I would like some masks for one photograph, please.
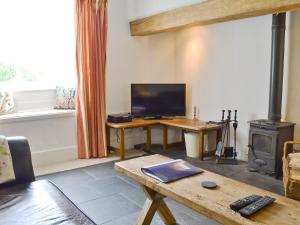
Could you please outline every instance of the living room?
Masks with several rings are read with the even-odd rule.
[[[65,201],[58,203],[61,209],[52,208],[57,215],[65,214],[56,220],[40,219],[49,216],[49,211],[35,212],[26,209],[42,203],[24,202],[25,212],[17,210],[23,204],[6,208],[12,201],[3,196],[13,190],[7,183],[0,191],[0,224],[59,224],[65,221],[75,224],[174,224],[174,217],[179,224],[296,224],[300,221],[297,197],[291,197],[285,192],[288,181],[282,182],[287,177],[285,172],[281,175],[282,170],[281,159],[276,159],[280,168],[270,174],[263,171],[264,164],[269,158],[263,159],[257,150],[251,148],[250,137],[258,127],[248,122],[272,117],[272,90],[280,96],[282,101],[275,101],[275,112],[280,114],[279,122],[291,122],[292,133],[285,141],[300,141],[299,92],[297,86],[300,67],[297,61],[300,48],[300,1],[252,1],[248,4],[243,1],[225,1],[177,0],[152,1],[148,0],[105,1],[91,0],[46,1],[42,3],[36,0],[20,1],[6,1],[0,2],[1,26],[5,32],[0,39],[0,48],[5,54],[0,54],[0,93],[8,93],[15,107],[0,115],[0,135],[7,137],[13,163],[15,157],[13,142],[29,143],[31,153],[23,157],[32,162],[33,170],[23,168],[25,174],[19,175],[20,169],[13,168],[16,179],[32,183],[43,180],[49,180],[61,190],[63,194],[43,194],[47,198],[60,198],[64,195],[72,201],[64,208]],[[162,85],[185,84],[185,105],[184,122],[176,123],[176,119],[166,121],[160,119],[127,126],[118,124],[106,127],[107,115],[132,112],[132,84],[158,84]],[[138,175],[130,173],[130,160],[156,156],[152,154],[158,154],[175,159],[182,159],[197,167],[209,171],[168,184],[159,183],[154,187],[157,181],[144,175],[142,179],[133,179]],[[223,140],[223,123],[220,134],[216,131],[204,133],[199,127],[203,126],[202,121],[221,122],[222,110],[226,110],[223,122],[228,118],[228,110],[232,110],[231,119],[228,123],[231,131],[230,146],[236,141],[233,156],[228,161],[222,153],[221,158],[230,164],[216,164],[215,155],[202,159],[188,157],[183,135],[200,132],[201,146],[195,151],[215,150]],[[47,67],[49,75],[36,82],[15,80],[7,81],[2,65],[6,63],[27,62],[31,60],[40,68]],[[276,201],[249,219],[244,218],[229,208],[230,203],[252,194],[269,195]],[[229,184],[228,188],[239,188],[236,194],[226,189],[227,196],[219,195],[222,202],[206,201],[187,202],[197,195],[203,197],[203,193],[215,195],[203,188],[200,181],[207,172],[218,187],[212,191],[220,193],[228,177],[238,183]],[[166,189],[199,178],[193,197],[178,192],[170,193]],[[76,92],[76,105],[56,110],[59,91],[67,92],[71,95]],[[86,49],[80,31],[98,30],[87,35],[93,40],[97,37],[100,44]],[[92,7],[98,8],[100,17],[96,17],[104,26],[93,27],[94,23],[85,21],[82,12],[95,16]],[[153,189],[164,197],[171,213],[161,213],[164,203],[163,199],[150,203]],[[281,21],[284,14],[284,38],[274,38],[274,32],[279,35],[282,27],[275,31],[277,19]],[[91,66],[85,54],[101,63],[88,71],[85,66]],[[291,210],[290,215],[281,215],[287,223],[279,223],[280,219],[270,216],[287,212]],[[96,93],[89,96],[96,108],[85,102],[91,92],[85,92],[90,87]],[[279,82],[272,75],[282,69],[283,81]],[[256,172],[248,172],[249,157],[256,167]],[[238,125],[235,139],[232,124],[236,121]],[[275,214],[278,205],[283,203],[287,206]],[[54,189],[49,183],[44,184],[36,187]],[[145,211],[145,199],[151,205],[147,205],[154,210]],[[278,42],[285,58],[280,61],[282,54],[277,51]],[[11,27],[25,28],[16,34]],[[143,193],[140,184],[145,187],[147,199]],[[10,213],[22,213],[19,219]],[[17,136],[22,136],[27,139],[12,140]],[[278,148],[283,155],[283,141]],[[290,191],[300,191],[296,184]],[[18,34],[24,41],[12,38]],[[95,74],[94,81],[86,73]],[[237,120],[234,119],[234,110],[237,110]],[[123,150],[124,160],[120,160],[121,152]],[[89,142],[93,148],[85,148]],[[71,208],[75,214],[66,212]],[[271,67],[282,63],[282,67]],[[32,175],[27,180],[26,173]],[[16,10],[14,16],[9,12]],[[214,125],[205,123],[205,127]],[[90,6],[92,11],[85,11]],[[51,69],[56,64],[58,69]],[[106,153],[107,143],[110,147]],[[91,83],[86,86],[85,80]],[[93,137],[98,131],[97,138]]]

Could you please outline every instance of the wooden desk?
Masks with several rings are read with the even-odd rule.
[[[205,155],[204,152],[204,145],[203,147],[204,141],[204,135],[211,131],[217,131],[216,142],[217,144],[220,139],[221,139],[222,125],[207,124],[207,122],[199,120],[195,120],[182,118],[175,118],[177,119],[167,120],[161,120],[160,123],[163,127],[163,149],[167,149],[168,147],[168,127],[173,127],[180,128],[187,131],[195,132],[199,134],[199,144],[200,154],[199,158],[202,160]]]
[[[242,183],[205,170],[202,174],[186,178],[167,184],[162,183],[148,176],[144,175],[141,171],[142,167],[151,165],[170,160],[169,158],[159,155],[152,155],[115,163],[115,169],[120,172],[128,176],[141,184],[147,196],[145,204],[136,224],[141,225],[150,224],[156,209],[166,224],[175,224],[176,222],[174,217],[163,200],[164,197],[168,197],[208,217],[217,221],[222,224],[229,225],[256,225],[260,224],[275,225],[300,225],[300,202]],[[276,198],[276,202],[254,215],[250,219],[246,219],[240,216],[240,214],[233,211],[229,208],[229,204],[240,198],[244,197],[251,194],[266,195]],[[213,190],[202,188],[200,183],[206,180],[214,180],[218,185],[217,189]]]
[[[107,145],[109,150],[111,148],[110,143],[110,128],[118,129],[119,133],[120,143],[119,149],[120,153],[120,158],[122,161],[125,157],[125,129],[129,129],[141,127],[145,128],[147,132],[146,147],[147,150],[150,150],[151,146],[151,126],[158,125],[163,125],[163,149],[167,149],[169,145],[168,142],[168,127],[174,127],[198,133],[200,138],[199,139],[200,158],[202,161],[204,154],[203,143],[204,139],[204,135],[209,131],[213,130],[217,131],[217,143],[221,136],[221,132],[222,126],[218,125],[208,124],[206,122],[198,120],[194,120],[183,118],[175,118],[173,119],[149,120],[139,119],[135,119],[131,122],[121,123],[113,123],[107,122]]]

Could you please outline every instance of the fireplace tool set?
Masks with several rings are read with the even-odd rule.
[[[237,164],[236,155],[237,157],[236,144],[236,131],[238,126],[237,115],[237,110],[234,110],[234,118],[232,121],[231,116],[231,110],[228,110],[227,118],[225,120],[224,118],[225,114],[225,110],[222,110],[222,120],[218,122],[218,123],[223,125],[222,132],[222,140],[217,143],[217,147],[215,155],[217,156],[216,163],[221,164],[233,164],[233,165]],[[230,139],[231,135],[230,134],[231,124],[233,125],[234,133],[234,146],[230,146]]]

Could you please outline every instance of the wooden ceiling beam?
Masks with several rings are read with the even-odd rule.
[[[300,0],[208,0],[203,2],[168,11],[144,18],[135,20],[130,22],[131,36],[141,36],[164,32],[171,31],[194,26],[205,25],[240,19],[271,14],[285,12],[300,9]]]

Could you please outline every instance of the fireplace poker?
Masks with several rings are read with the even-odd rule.
[[[234,150],[233,155],[235,161],[236,158],[236,153],[237,155],[236,146],[236,131],[238,126],[237,115],[237,110],[234,110],[235,113],[234,118],[233,124],[234,132]]]

